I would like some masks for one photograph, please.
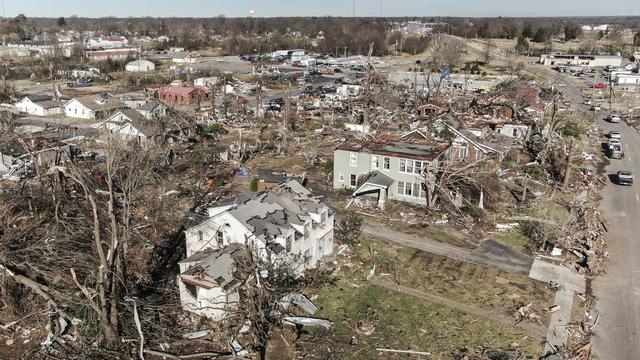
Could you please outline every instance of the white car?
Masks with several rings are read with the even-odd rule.
[[[583,102],[584,105],[592,105],[592,100],[590,99],[585,99]]]
[[[610,139],[616,139],[620,140],[621,138],[621,133],[617,130],[611,130],[608,135]]]
[[[608,140],[608,145],[610,148],[614,146],[620,146],[621,144],[621,140],[619,139],[612,138]]]
[[[601,107],[599,105],[595,104],[591,107],[591,110],[596,111],[600,111],[601,109]]]
[[[619,123],[621,120],[619,116],[614,114],[611,114],[609,117],[609,121],[612,123]]]

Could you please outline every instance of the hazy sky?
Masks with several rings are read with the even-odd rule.
[[[353,11],[353,0],[156,0],[3,0],[5,16],[14,16],[20,13],[35,17],[54,17],[74,15],[92,17],[117,16],[117,17],[142,16],[214,17],[223,14],[229,17],[247,16],[252,9],[259,17],[282,16],[351,16]],[[477,0],[356,0],[356,16],[377,16],[381,13],[385,16],[586,16],[609,15],[640,15],[640,0]]]

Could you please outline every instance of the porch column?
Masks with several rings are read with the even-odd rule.
[[[382,210],[386,209],[385,208],[386,195],[386,191],[385,189],[381,189],[379,190],[378,203],[378,207]]]

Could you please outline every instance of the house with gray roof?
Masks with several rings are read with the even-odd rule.
[[[217,320],[222,320],[228,312],[236,309],[240,301],[240,288],[252,273],[255,267],[245,246],[238,243],[234,243],[219,249],[208,248],[197,252],[191,256],[179,262],[180,272],[178,283],[182,307],[186,310]]]
[[[334,211],[295,180],[291,180],[271,189],[249,195],[229,199],[208,210],[208,218],[199,224],[190,228],[185,231],[187,263],[198,263],[203,256],[202,252],[217,251],[234,244],[238,244],[250,249],[259,262],[269,268],[284,268],[289,270],[294,277],[303,276],[305,270],[317,267],[333,255],[333,243]],[[185,271],[182,267],[179,279],[181,300],[185,309],[191,311],[193,302],[186,290],[182,276]],[[211,300],[207,300],[207,307],[198,308],[198,314],[217,319],[220,315],[211,304]],[[202,292],[202,296],[209,296],[208,292]]]

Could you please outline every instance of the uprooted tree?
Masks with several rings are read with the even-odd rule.
[[[25,295],[25,291],[17,291],[16,284],[42,299],[28,306],[41,304],[57,318],[63,318],[65,324],[76,324],[74,331],[80,344],[97,340],[108,348],[119,347],[118,339],[133,329],[129,296],[142,296],[151,293],[149,286],[154,282],[155,252],[147,251],[180,231],[180,221],[165,216],[166,206],[158,187],[164,168],[161,149],[109,141],[102,149],[105,161],[101,163],[83,162],[73,158],[63,164],[38,171],[38,177],[5,186],[0,192],[0,240],[3,250],[0,254],[0,267],[3,277],[0,288],[5,304],[22,304],[21,300],[12,297]],[[81,352],[99,350],[82,346],[75,349]],[[71,322],[78,317],[82,322]]]

